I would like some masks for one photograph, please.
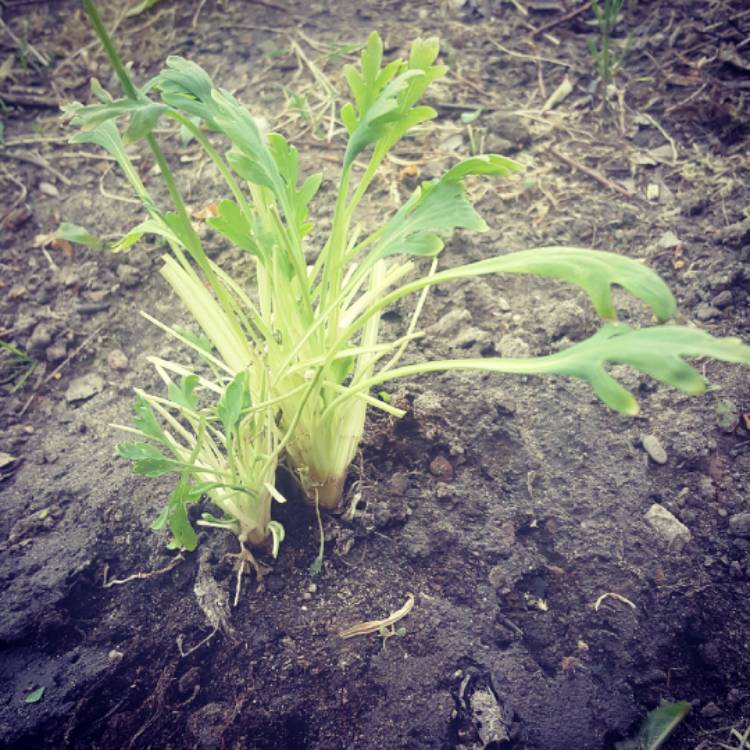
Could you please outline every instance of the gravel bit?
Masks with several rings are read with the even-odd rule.
[[[656,463],[662,465],[667,463],[667,455],[665,450],[659,440],[653,435],[643,435],[641,439],[642,446],[651,459]]]
[[[681,551],[685,544],[691,540],[691,535],[690,530],[669,511],[664,507],[655,503],[650,508],[644,516],[645,519],[660,538],[668,544],[669,548],[677,552]]]

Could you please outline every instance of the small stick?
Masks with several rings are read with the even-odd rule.
[[[340,632],[339,637],[346,639],[363,635],[368,635],[379,631],[382,627],[386,627],[394,624],[408,615],[413,608],[415,603],[415,598],[413,594],[407,592],[407,600],[403,607],[393,613],[386,618],[380,620],[376,620],[358,623]]]
[[[47,170],[65,185],[69,186],[73,183],[63,174],[50,165],[45,159],[38,154],[34,153],[30,154],[21,154],[9,152],[4,149],[1,151],[12,159],[33,164]]]
[[[61,104],[55,99],[41,95],[27,93],[3,92],[0,95],[5,102],[12,104],[30,107],[58,109]]]
[[[574,70],[581,70],[569,61],[518,52],[507,48],[491,38],[488,38],[488,41],[500,51],[512,57],[538,62],[547,62],[551,64],[557,65]]]
[[[598,597],[596,601],[593,605],[594,611],[598,611],[600,607],[605,600],[610,597],[622,602],[627,605],[633,609],[636,609],[636,605],[632,601],[625,597],[617,593],[611,592],[607,592]]]
[[[11,212],[24,202],[28,194],[28,190],[25,184],[16,178],[4,169],[2,171],[5,178],[20,188],[20,194],[13,202],[9,208],[0,217],[0,225],[2,225]]]
[[[548,151],[554,156],[572,168],[585,174],[601,184],[605,187],[629,198],[633,198],[636,194],[628,190],[620,184],[613,181],[596,171],[576,160],[562,154],[553,147],[549,147]]]
[[[201,647],[206,644],[216,635],[220,628],[217,625],[207,636],[191,647],[186,650],[183,648],[184,638],[182,634],[178,634],[176,641],[179,652],[181,657],[184,658],[196,651]]]
[[[95,329],[70,355],[47,376],[44,382],[45,384],[50,382],[67,364],[79,354],[104,327],[104,323]]]
[[[34,46],[27,42],[26,43],[22,42],[8,26],[2,18],[0,18],[0,26],[20,49],[24,49],[24,48],[34,56],[42,66],[49,67],[50,63]]]
[[[647,119],[661,134],[668,142],[671,148],[673,157],[673,164],[677,161],[679,156],[677,147],[675,141],[653,116],[647,113],[641,113],[645,119]]]
[[[550,22],[536,29],[530,34],[530,38],[532,39],[538,35],[548,31],[560,24],[573,19],[587,10],[591,7],[591,2],[588,0],[583,5],[555,18]]]
[[[191,25],[193,29],[197,28],[197,25],[200,14],[206,1],[207,0],[200,0],[198,4],[195,12],[192,19]]]

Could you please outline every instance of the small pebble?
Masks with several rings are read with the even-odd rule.
[[[680,240],[674,232],[670,230],[665,232],[659,239],[657,243],[658,247],[669,250],[674,248],[681,244]]]
[[[734,536],[750,538],[750,512],[741,512],[731,516],[729,520],[729,531]]]
[[[59,191],[56,186],[51,183],[45,181],[39,182],[39,190],[45,195],[52,197],[59,197]]]
[[[715,307],[706,303],[700,303],[695,309],[695,316],[698,320],[707,321],[721,317],[721,311]]]
[[[14,301],[22,298],[27,295],[28,291],[25,286],[21,285],[14,285],[6,296],[9,301]]]
[[[66,400],[70,403],[87,400],[101,391],[104,385],[103,379],[97,373],[90,373],[87,375],[73,379],[69,385],[65,395]]]
[[[651,459],[656,463],[662,465],[667,463],[667,455],[665,450],[658,439],[653,435],[643,435],[641,439],[642,446]]]
[[[691,534],[687,526],[679,520],[668,510],[664,507],[655,503],[650,508],[644,516],[645,519],[660,538],[672,549],[679,552],[691,538]]]
[[[116,269],[116,275],[124,287],[130,288],[139,284],[141,277],[138,269],[128,264],[119,264]]]
[[[27,346],[30,352],[36,354],[44,350],[52,344],[52,335],[48,327],[43,323],[39,323],[34,329],[28,342]]]
[[[56,342],[46,349],[46,358],[49,363],[57,362],[65,358],[67,352],[67,348],[65,342]]]
[[[109,352],[107,356],[107,363],[110,368],[114,370],[125,370],[128,366],[128,358],[120,349],[116,349]]]
[[[439,455],[430,462],[430,471],[432,475],[444,481],[451,481],[454,477],[454,471],[453,467],[446,457]]]
[[[722,713],[721,709],[713,702],[709,702],[701,709],[700,713],[702,717],[709,718],[715,718]]]
[[[711,300],[711,304],[715,307],[719,309],[723,309],[727,307],[733,303],[733,293],[729,290],[724,290],[718,294]]]
[[[0,451],[0,469],[4,468],[14,463],[17,459],[13,456],[5,452]]]

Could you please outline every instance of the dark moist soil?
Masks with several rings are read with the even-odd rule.
[[[391,387],[392,398],[409,411],[401,422],[373,417],[346,492],[353,515],[325,517],[325,564],[316,578],[307,571],[317,552],[317,520],[297,499],[279,512],[288,534],[263,593],[247,578],[235,609],[231,538],[203,533],[199,550],[178,561],[149,526],[169,493],[169,483],[139,478],[113,452],[118,436],[111,423],[130,421],[133,386],[158,386],[146,356],[181,354],[137,312],[142,308],[170,324],[188,320],[157,274],[162,247],[144,245],[123,256],[54,243],[48,235],[65,219],[112,238],[142,218],[124,183],[94,146],[69,145],[57,104],[88,97],[88,79],[115,82],[75,2],[7,1],[0,36],[0,97],[4,101],[1,182],[0,338],[31,354],[38,365],[21,388],[4,360],[0,484],[3,604],[0,620],[0,745],[10,748],[511,748],[535,750],[614,748],[662,700],[689,700],[693,710],[665,746],[671,750],[739,747],[750,716],[750,521],[747,482],[750,459],[748,372],[706,361],[702,366],[717,389],[690,399],[634,373],[624,375],[643,405],[639,419],[611,414],[578,382],[463,375],[428,377]],[[415,36],[439,34],[452,76],[430,95],[439,117],[431,134],[404,142],[379,179],[364,221],[392,211],[415,185],[474,148],[511,155],[529,165],[521,179],[472,186],[490,232],[454,238],[444,253],[444,266],[528,246],[569,243],[614,250],[643,260],[669,280],[679,302],[680,318],[720,335],[748,335],[750,237],[748,184],[750,19],[747,3],[694,0],[672,3],[628,2],[615,44],[631,48],[608,99],[597,84],[587,43],[596,37],[588,8],[549,2],[187,2],[164,1],[130,18],[121,17],[126,3],[100,3],[138,80],[145,81],[170,53],[189,56],[300,148],[307,171],[322,169],[326,181],[317,202],[320,234],[327,229],[342,138],[327,139],[331,104],[309,61],[343,92],[340,66],[373,29],[381,31],[389,55],[402,54]],[[425,336],[411,357],[545,354],[592,333],[598,323],[587,301],[565,285],[519,277],[475,280],[434,291],[424,311]],[[197,149],[168,134],[162,138],[196,212],[224,196]],[[412,593],[416,601],[400,636],[339,638],[342,628],[398,610]],[[656,503],[686,526],[672,542],[645,517]],[[647,323],[643,310],[622,295],[622,319]],[[386,316],[394,333],[409,320],[407,304]],[[148,155],[136,162],[151,187],[159,183]],[[567,78],[573,91],[552,107],[548,100]],[[237,256],[214,244],[231,267]],[[461,116],[482,110],[470,125]],[[25,699],[44,687],[38,703]]]

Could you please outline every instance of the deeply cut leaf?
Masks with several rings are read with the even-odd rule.
[[[521,165],[507,158],[495,155],[469,158],[457,164],[438,181],[423,183],[406,203],[386,224],[377,244],[370,257],[369,262],[395,254],[416,255],[434,255],[442,249],[443,243],[438,234],[450,232],[458,228],[484,232],[488,227],[466,196],[462,182],[465,177],[478,174],[504,176],[521,169]]]
[[[526,359],[494,358],[430,361],[382,372],[359,384],[356,391],[366,390],[373,386],[386,381],[433,371],[466,370],[478,370],[514,374],[556,374],[579,378],[588,382],[598,397],[611,408],[623,414],[632,416],[638,413],[638,401],[604,367],[608,364],[625,364],[650,375],[656,379],[692,395],[704,392],[707,386],[705,379],[692,367],[684,361],[684,357],[709,357],[722,361],[750,365],[750,347],[735,338],[717,338],[699,329],[676,326],[658,326],[634,330],[622,324],[605,325],[591,338],[551,355]]]

